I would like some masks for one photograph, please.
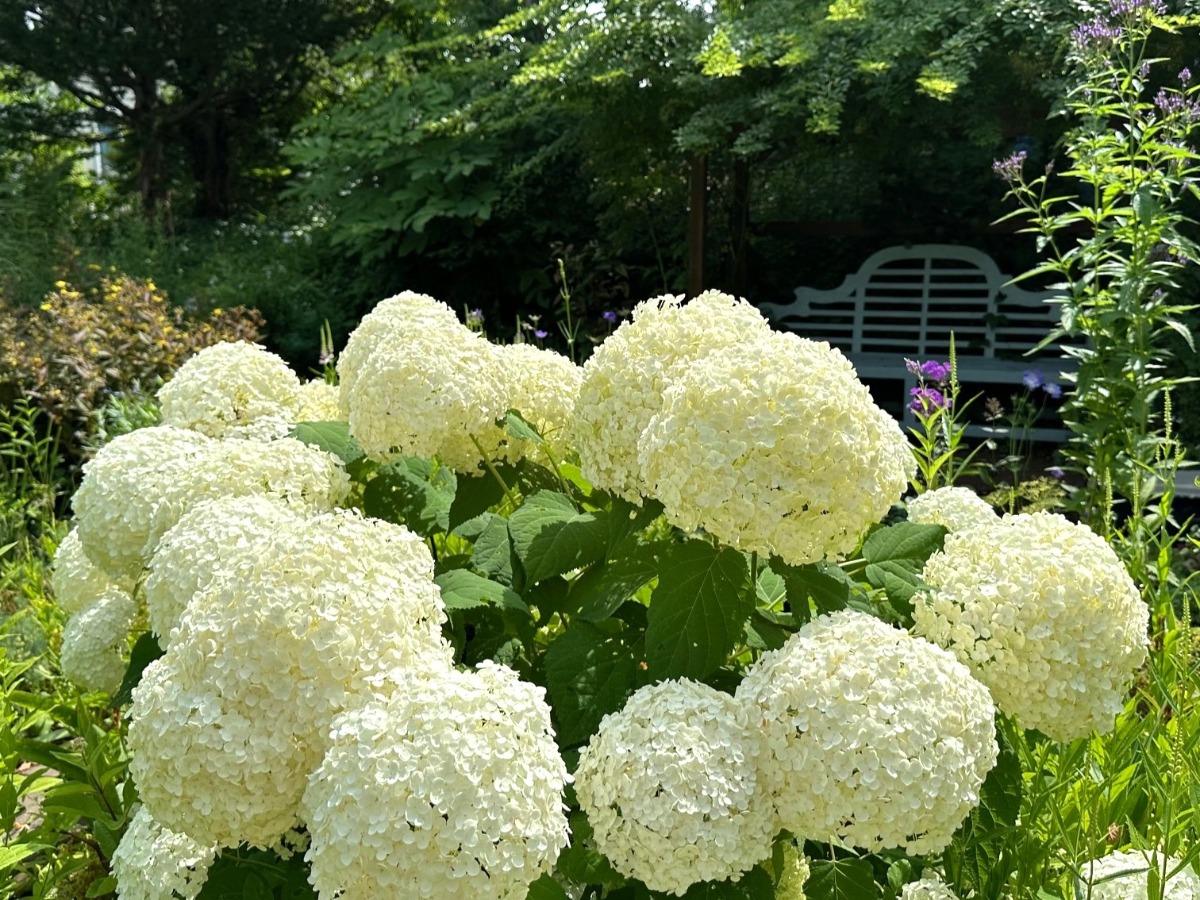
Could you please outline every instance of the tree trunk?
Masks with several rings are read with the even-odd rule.
[[[228,217],[232,208],[232,192],[229,129],[225,114],[214,111],[185,124],[186,145],[196,189],[194,213],[197,217],[205,219],[219,219]]]

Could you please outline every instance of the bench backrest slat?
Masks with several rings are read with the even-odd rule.
[[[799,287],[791,304],[762,304],[761,309],[778,323],[811,338],[828,341],[848,352],[859,353],[899,348],[919,358],[947,352],[950,331],[954,331],[959,354],[978,357],[1017,356],[1037,344],[1058,321],[1058,307],[1048,302],[1049,294],[1031,292],[1011,285],[989,256],[975,248],[953,245],[919,245],[887,248],[871,256],[837,288],[830,290]]]

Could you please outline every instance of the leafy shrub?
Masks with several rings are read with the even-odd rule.
[[[194,317],[172,304],[154,282],[112,273],[100,276],[94,284],[80,289],[61,281],[36,310],[20,308],[0,297],[0,395],[22,395],[37,403],[62,431],[70,449],[82,447],[97,429],[101,410],[110,396],[160,382],[199,349],[225,340],[258,340],[264,323],[260,314],[244,307],[217,309],[204,318]]]

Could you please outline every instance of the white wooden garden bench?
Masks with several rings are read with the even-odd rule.
[[[1039,370],[1047,381],[1060,382],[1075,369],[1075,361],[1049,349],[1036,357],[1024,357],[1058,322],[1058,307],[1046,301],[1052,294],[1028,291],[1013,285],[986,253],[966,246],[927,244],[886,248],[870,256],[859,269],[831,291],[798,286],[791,304],[762,303],[759,308],[780,328],[793,330],[808,338],[827,341],[845,352],[862,379],[893,379],[903,383],[902,406],[909,425],[913,421],[906,404],[917,379],[905,370],[905,359],[947,361],[953,331],[960,383],[970,385],[1021,384],[1024,373],[1031,369]],[[1041,440],[1062,440],[1067,433],[1059,428],[1034,428],[1029,436]],[[971,429],[993,434],[1004,429]]]

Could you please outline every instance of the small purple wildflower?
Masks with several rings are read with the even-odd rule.
[[[1048,382],[1042,385],[1042,389],[1047,395],[1053,399],[1060,399],[1062,396],[1062,388],[1058,383]]]
[[[909,404],[909,409],[915,413],[928,415],[937,410],[949,409],[951,405],[950,399],[934,388],[924,387],[910,388],[910,395],[912,399]]]
[[[1002,160],[994,161],[992,166],[994,173],[1010,184],[1019,180],[1027,154],[1023,149]]]
[[[1149,60],[1144,60],[1139,67],[1139,74],[1140,78],[1144,79],[1148,77],[1151,71],[1151,64]]]
[[[1078,25],[1070,34],[1070,40],[1078,49],[1083,50],[1092,48],[1101,49],[1106,49],[1119,40],[1123,35],[1123,29],[1110,23],[1101,17],[1096,17],[1092,21]]]
[[[1022,377],[1022,383],[1028,390],[1032,391],[1044,385],[1044,379],[1042,373],[1037,370],[1032,369],[1026,371]]]
[[[612,310],[607,310],[601,315],[604,321],[610,324],[616,324],[619,318],[618,314]]]
[[[1185,67],[1178,72],[1178,79],[1182,86],[1186,88],[1192,83],[1192,74],[1189,68]]]
[[[538,340],[544,339],[549,336],[549,332],[543,329],[537,329],[534,331],[534,335]]]
[[[1051,466],[1046,469],[1047,473],[1052,477],[1059,480],[1062,480],[1066,474],[1064,469],[1058,466]]]
[[[1167,9],[1164,0],[1110,0],[1110,14],[1115,17],[1131,15],[1145,10],[1158,15],[1166,15]]]
[[[466,317],[466,325],[470,328],[478,328],[482,327],[485,317],[481,307],[467,310]]]

